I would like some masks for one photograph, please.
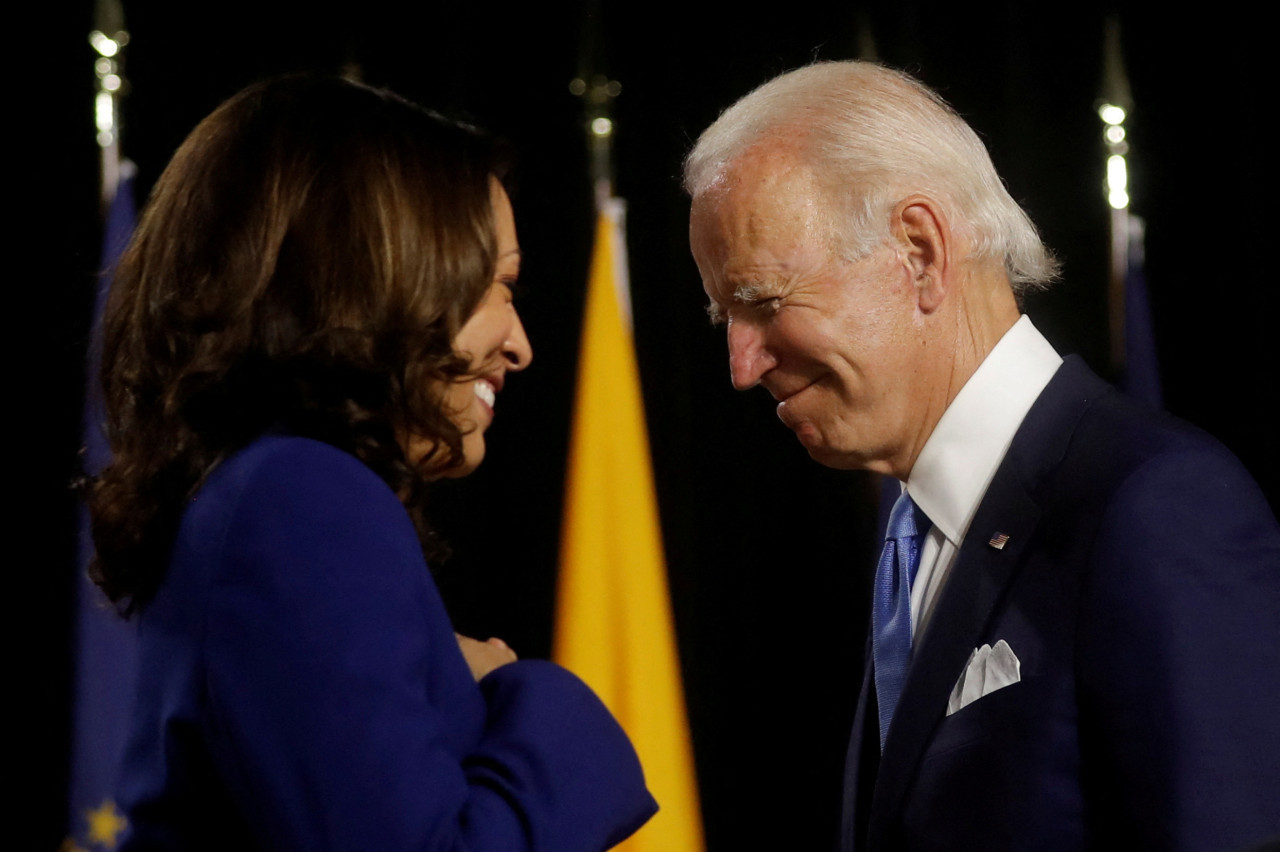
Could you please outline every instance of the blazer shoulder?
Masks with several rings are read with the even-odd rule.
[[[266,481],[282,479],[285,484],[339,480],[347,484],[359,484],[367,488],[374,488],[382,480],[358,459],[347,452],[320,441],[298,436],[269,434],[260,437],[227,458],[212,471],[200,492],[261,480]]]
[[[400,582],[430,596],[422,579],[428,575],[417,534],[405,509],[387,484],[355,457],[319,441],[289,436],[264,436],[226,459],[211,474],[185,506],[166,575],[157,599],[185,600],[184,606],[205,606],[213,585],[240,581],[257,584],[273,580],[299,582],[298,564],[346,566],[348,572],[362,573],[360,566],[379,565],[378,575],[388,582]]]
[[[192,528],[208,530],[210,524],[221,526],[240,516],[265,510],[270,514],[300,515],[310,509],[322,515],[337,513],[360,517],[371,515],[408,518],[396,496],[383,480],[354,456],[318,440],[286,435],[265,435],[228,457],[215,468],[191,498],[184,517],[182,535]]]
[[[1045,494],[1068,493],[1076,500],[1101,499],[1125,490],[1140,490],[1142,481],[1182,480],[1188,488],[1203,487],[1215,491],[1224,488],[1235,489],[1266,504],[1258,487],[1238,459],[1222,444],[1202,430],[1164,412],[1152,410],[1128,398],[1092,373],[1079,358],[1070,356],[1030,410],[1009,451],[1028,488]]]

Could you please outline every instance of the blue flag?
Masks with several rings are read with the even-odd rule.
[[[1124,330],[1125,364],[1121,384],[1125,393],[1146,403],[1157,410],[1163,407],[1160,374],[1144,269],[1144,230],[1142,220],[1131,214],[1130,219],[1126,272],[1124,283]]]
[[[126,823],[113,799],[117,768],[122,756],[131,712],[137,665],[135,625],[120,618],[101,591],[88,579],[87,568],[93,552],[87,513],[82,509],[79,548],[79,577],[76,584],[77,612],[73,645],[75,656],[72,757],[68,820],[69,836],[63,850],[114,850]],[[133,231],[135,216],[132,164],[122,163],[122,176],[107,216],[88,365],[83,428],[83,471],[90,476],[102,471],[110,457],[104,429],[104,407],[99,378],[101,357],[101,321],[113,271]]]

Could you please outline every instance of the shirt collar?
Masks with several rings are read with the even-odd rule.
[[[918,457],[905,486],[919,508],[952,544],[959,546],[986,491],[1025,416],[1063,361],[1027,317],[1023,315],[1003,336],[948,406]]]

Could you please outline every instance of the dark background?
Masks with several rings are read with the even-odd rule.
[[[602,35],[607,74],[623,83],[615,106],[617,190],[627,199],[635,325],[709,848],[825,848],[835,834],[843,753],[860,675],[875,505],[871,478],[817,467],[776,419],[766,393],[735,394],[729,387],[723,335],[709,326],[686,240],[687,201],[679,188],[680,161],[695,137],[730,102],[773,75],[814,59],[851,58],[869,26],[882,61],[906,68],[943,93],[986,139],[998,168],[1066,266],[1062,284],[1028,302],[1028,312],[1055,345],[1108,372],[1106,327],[1107,225],[1097,101],[1101,93],[1103,4],[991,2],[789,3],[748,16],[742,6],[617,2],[590,16],[581,4],[424,3],[414,10],[375,0],[332,11],[317,3],[230,0],[216,6],[152,1],[127,3],[125,151],[138,165],[144,194],[187,132],[220,101],[253,80],[283,71],[361,68],[365,79],[435,107],[459,111],[514,142],[521,153],[516,210],[525,261],[521,310],[536,352],[534,367],[508,384],[481,471],[438,492],[439,521],[458,554],[438,574],[462,631],[504,637],[525,656],[548,655],[564,466],[581,308],[593,215],[580,101],[569,94],[588,18]],[[1273,426],[1275,281],[1269,264],[1271,156],[1260,44],[1241,4],[1219,4],[1193,18],[1154,17],[1136,3],[1118,6],[1135,103],[1128,125],[1134,210],[1148,222],[1148,276],[1168,409],[1216,435],[1246,461],[1275,506],[1280,490]],[[69,703],[74,504],[65,487],[75,470],[84,351],[99,247],[91,3],[72,1],[30,29],[38,58],[8,81],[26,94],[8,120],[20,221],[9,244],[11,287],[19,297],[7,317],[19,356],[9,408],[19,472],[9,576],[16,577],[18,751],[23,821],[34,849],[54,849],[62,837]]]

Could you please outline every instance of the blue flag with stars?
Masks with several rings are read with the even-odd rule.
[[[62,847],[63,852],[114,850],[127,823],[114,802],[114,787],[130,719],[137,664],[135,625],[120,618],[99,589],[88,578],[87,569],[93,550],[87,514],[82,508],[79,548],[79,576],[76,583],[77,609],[74,641],[75,664],[71,771],[68,807],[68,836]],[[106,222],[94,316],[94,330],[89,351],[83,429],[83,470],[88,476],[100,472],[110,459],[104,428],[104,409],[99,377],[101,353],[100,326],[112,273],[131,235],[135,220],[132,164],[122,162],[122,177],[109,209]]]

